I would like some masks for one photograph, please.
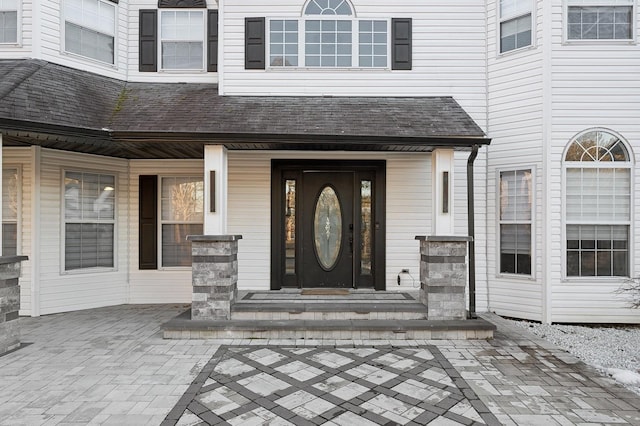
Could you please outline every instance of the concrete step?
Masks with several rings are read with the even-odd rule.
[[[323,301],[308,303],[300,301],[294,302],[248,303],[242,301],[235,303],[232,309],[232,320],[384,320],[418,320],[427,318],[427,309],[423,304],[413,301],[386,303],[374,301],[347,303],[328,303]]]
[[[466,339],[488,339],[493,337],[494,325],[482,319],[444,321],[371,319],[331,320],[221,320],[216,321],[202,320],[191,320],[191,312],[189,310],[161,326],[165,339],[291,339],[338,339],[361,340],[409,340]]]

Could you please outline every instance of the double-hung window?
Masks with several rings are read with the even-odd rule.
[[[0,44],[16,44],[18,40],[18,7],[19,5],[18,0],[0,0]]]
[[[387,68],[389,63],[389,20],[356,19],[349,3],[345,0],[311,0],[307,5],[301,19],[270,19],[269,24],[269,66],[273,68],[282,67],[294,67],[345,68],[353,67],[372,68]]]
[[[161,200],[160,205],[161,217],[161,266],[168,267],[191,266],[192,256],[190,243],[186,239],[186,235],[201,235],[203,231],[204,209],[204,185],[202,177],[161,177]]]
[[[114,64],[115,52],[116,17],[116,5],[110,1],[96,0],[64,0],[64,51],[79,55],[109,64]]]
[[[2,255],[17,255],[17,241],[18,221],[20,205],[20,198],[18,182],[18,168],[7,168],[2,170]]]
[[[522,170],[502,171],[499,176],[500,228],[500,273],[531,275],[532,265],[532,223],[533,193],[532,170],[527,168]]]
[[[205,26],[205,16],[203,10],[162,10],[160,14],[160,46],[161,68],[165,70],[204,70]]]
[[[64,179],[64,271],[98,268],[114,268],[115,208],[116,191],[114,175],[69,171],[65,171]]]
[[[567,35],[567,40],[629,40],[633,39],[634,7],[634,0],[568,0],[566,13]]]
[[[532,45],[532,8],[533,2],[530,0],[500,0],[500,53],[506,52],[528,46]]]
[[[631,211],[631,161],[624,143],[613,133],[603,130],[592,130],[584,133],[575,138],[569,146],[564,161],[565,179],[566,261],[566,276],[571,277],[600,276],[629,276],[629,258]]]

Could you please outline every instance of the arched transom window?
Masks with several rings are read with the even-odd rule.
[[[564,160],[565,178],[566,261],[566,276],[571,277],[600,276],[629,276],[629,243],[631,212],[631,163],[628,150],[620,137],[609,131],[600,129],[586,131],[574,138],[568,146]]]
[[[302,16],[298,19],[269,19],[269,66],[273,68],[281,67],[362,68],[387,68],[389,64],[389,53],[390,19],[364,19],[356,18],[354,9],[347,0],[311,0],[304,6]]]

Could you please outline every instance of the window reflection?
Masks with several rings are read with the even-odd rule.
[[[286,180],[285,185],[285,267],[285,274],[295,274],[295,223],[296,189],[296,180]]]
[[[372,263],[372,209],[372,182],[364,179],[361,183],[361,251],[360,255],[361,261],[361,275],[371,275]]]

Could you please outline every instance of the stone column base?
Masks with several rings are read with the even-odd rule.
[[[231,320],[231,309],[237,295],[238,263],[237,265],[238,240],[243,237],[239,235],[219,235],[215,236],[207,235],[197,236],[191,235],[186,238],[192,243],[192,283],[193,287],[191,316],[193,320]]]
[[[428,237],[416,237],[420,242],[420,280],[421,284],[420,299],[427,307],[429,320],[455,320],[466,319],[466,299],[465,295],[467,272],[466,256],[467,252],[467,243],[471,237],[439,236],[430,236]]]
[[[27,256],[2,256],[0,259],[0,355],[6,352],[16,349],[20,346],[20,331],[19,322],[20,294],[19,279],[22,260],[27,260]]]

